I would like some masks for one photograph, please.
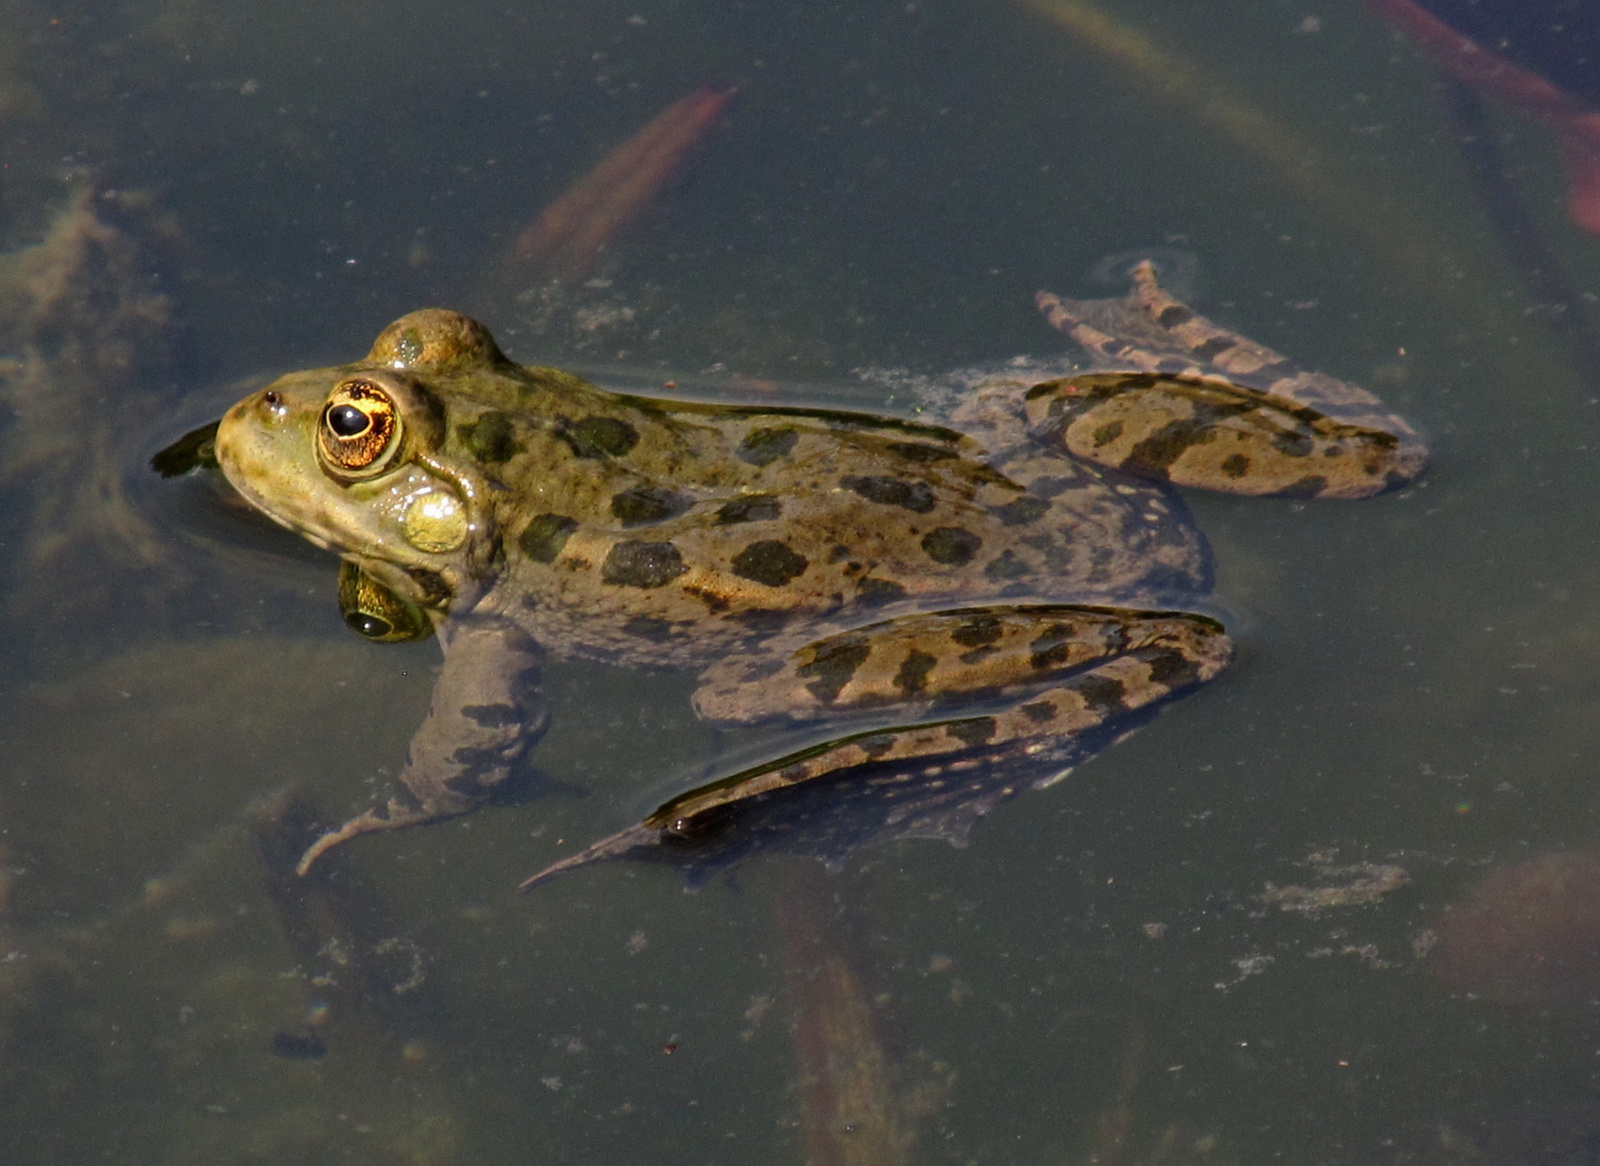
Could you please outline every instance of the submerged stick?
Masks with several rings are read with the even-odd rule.
[[[673,180],[709,130],[719,122],[738,92],[731,84],[707,83],[670,105],[549,204],[515,240],[507,265],[525,275],[574,281],[584,279],[597,266],[607,249],[654,206],[663,190]]]

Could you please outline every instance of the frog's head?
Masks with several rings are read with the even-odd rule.
[[[492,515],[485,483],[475,467],[449,458],[444,449],[449,407],[456,387],[507,363],[484,326],[455,312],[432,309],[407,314],[380,334],[366,360],[354,365],[289,374],[235,405],[222,419],[216,438],[216,456],[230,483],[253,505],[284,526],[345,557],[395,593],[421,605],[437,620],[453,603],[470,602],[480,593],[493,553]]]

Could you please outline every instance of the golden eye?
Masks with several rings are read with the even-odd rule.
[[[339,574],[338,597],[342,616],[349,627],[365,638],[379,642],[415,641],[427,638],[433,631],[432,624],[419,605],[397,594],[349,561],[341,561]]]
[[[355,378],[343,382],[335,388],[323,410],[318,430],[319,447],[329,471],[340,477],[367,477],[381,472],[393,459],[401,444],[400,415],[393,397],[371,379]]]

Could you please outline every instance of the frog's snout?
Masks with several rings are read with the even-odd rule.
[[[259,424],[271,425],[275,422],[281,422],[288,417],[290,410],[284,394],[274,388],[268,388],[246,397],[227,411],[220,425],[224,430],[254,421]]]
[[[231,407],[219,422],[215,440],[215,450],[218,463],[231,483],[249,497],[255,492],[248,487],[265,477],[270,477],[282,458],[285,430],[292,425],[293,410],[286,395],[276,389],[269,388],[248,396]]]

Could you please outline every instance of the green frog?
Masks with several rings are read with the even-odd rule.
[[[299,863],[302,873],[327,849],[358,836],[471,813],[506,787],[545,726],[538,671],[546,655],[698,671],[695,712],[722,725],[780,721],[827,726],[827,738],[684,792],[643,821],[536,875],[526,886],[596,858],[671,854],[693,865],[703,840],[718,835],[735,854],[785,834],[797,849],[832,859],[867,836],[960,836],[999,799],[1050,779],[1167,700],[1216,676],[1231,654],[1222,624],[1190,610],[1210,587],[1209,555],[1174,486],[1307,498],[1363,498],[1403,485],[1423,471],[1427,455],[1415,433],[1372,396],[1218,327],[1172,297],[1145,262],[1127,299],[1078,302],[1040,293],[1039,307],[1093,357],[1090,370],[1024,363],[961,379],[961,397],[938,423],[823,409],[703,403],[611,393],[565,371],[512,364],[480,323],[444,309],[413,312],[382,331],[364,361],[287,375],[235,405],[219,424],[214,451],[229,481],[254,507],[344,559],[340,597],[352,627],[380,640],[437,632],[446,663],[394,795],[316,840]],[[853,833],[816,824],[866,806]]]

